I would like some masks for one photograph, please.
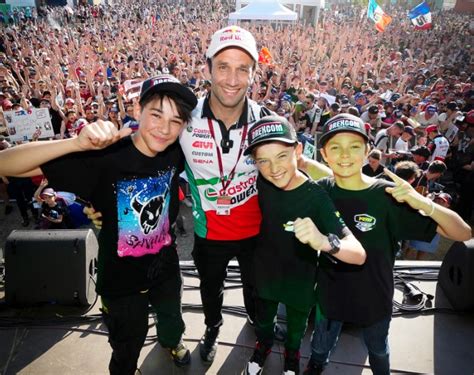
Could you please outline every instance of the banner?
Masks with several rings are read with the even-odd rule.
[[[421,30],[430,29],[432,25],[432,19],[430,9],[427,3],[425,1],[420,4],[411,10],[408,15],[410,19],[414,25],[416,30]]]
[[[126,101],[129,101],[139,96],[140,94],[142,85],[144,81],[142,78],[138,78],[140,79],[134,79],[125,81],[123,84],[123,94]]]
[[[45,108],[39,109],[34,108],[27,111],[23,110],[17,111],[8,111],[4,112],[4,116],[6,122],[10,140],[13,142],[22,142],[31,140],[35,134],[39,139],[46,138],[54,138],[54,133],[49,112],[49,109]]]

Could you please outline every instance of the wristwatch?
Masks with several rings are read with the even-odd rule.
[[[337,235],[329,233],[327,236],[329,244],[330,244],[331,248],[328,252],[328,254],[333,255],[337,254],[340,250],[341,244],[339,237]]]

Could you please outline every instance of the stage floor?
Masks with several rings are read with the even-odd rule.
[[[55,314],[68,316],[81,314],[80,309],[49,305],[41,307],[25,307],[21,309],[2,306],[0,313],[0,374],[108,374],[107,367],[111,351],[108,344],[104,326],[101,321],[91,321],[83,324],[71,323]],[[427,373],[457,375],[474,373],[474,316],[442,313],[424,315],[410,315],[394,317],[391,324],[390,339],[392,373]],[[175,367],[168,355],[155,341],[147,341],[139,360],[139,366],[142,374],[240,374],[252,353],[255,339],[253,328],[246,323],[245,317],[225,314],[225,322],[220,335],[220,343],[216,358],[212,365],[206,366],[201,362],[197,345],[204,330],[203,315],[199,310],[184,309],[184,318],[187,327],[184,339],[192,354],[192,364],[183,370]],[[346,326],[325,374],[370,374],[367,356],[356,328]],[[265,365],[264,374],[282,374],[284,345],[276,344]],[[422,291],[435,295],[434,306],[439,307],[449,307],[449,303],[435,281],[414,282]],[[20,319],[50,317],[63,323],[46,326],[26,327],[18,324]],[[241,289],[228,289],[225,293],[225,305],[243,306]],[[200,297],[197,288],[184,291],[183,304],[200,304]],[[309,346],[310,332],[306,333],[302,348],[301,370],[303,370],[310,352]],[[198,280],[193,277],[185,276],[185,286],[198,286]],[[88,314],[99,314],[99,308],[97,303]],[[439,266],[440,262],[425,262],[430,266]],[[0,298],[4,297],[4,287],[0,285]],[[156,331],[150,328],[149,335],[155,335]],[[412,264],[408,262],[396,262],[403,265]]]

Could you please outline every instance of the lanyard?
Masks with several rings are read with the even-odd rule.
[[[248,124],[243,125],[243,133],[241,138],[241,142],[236,162],[234,166],[228,176],[227,180],[225,180],[224,171],[221,152],[219,144],[216,141],[213,126],[212,120],[208,118],[208,124],[210,133],[216,145],[216,149],[221,182],[223,190],[223,195],[234,177],[236,168],[242,154],[245,143],[246,138],[248,129]]]

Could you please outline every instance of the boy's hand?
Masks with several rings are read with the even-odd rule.
[[[310,246],[315,250],[327,251],[323,247],[327,248],[326,244],[328,244],[327,237],[321,233],[314,223],[310,218],[307,217],[302,219],[298,217],[294,222],[294,230],[296,238],[301,242]]]
[[[83,212],[88,218],[88,219],[92,221],[94,225],[97,229],[101,229],[102,227],[102,219],[101,221],[102,216],[101,212],[96,212],[93,206],[87,207],[88,206],[84,207]]]
[[[120,139],[132,133],[132,129],[128,128],[117,130],[112,122],[99,120],[96,122],[86,125],[75,139],[80,149],[84,151],[87,150],[95,150],[102,149],[116,142]]]
[[[388,187],[384,190],[388,193],[391,194],[393,198],[399,202],[405,202],[413,208],[417,210],[423,210],[428,209],[428,212],[431,205],[430,200],[424,197],[415,190],[409,183],[398,176],[386,168],[384,170],[385,174],[392,179],[395,184],[395,187]]]

